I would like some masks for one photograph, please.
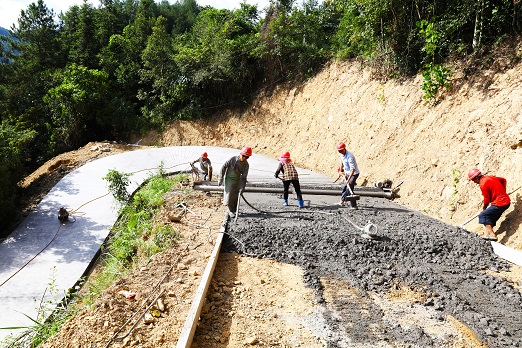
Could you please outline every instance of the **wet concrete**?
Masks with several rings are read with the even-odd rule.
[[[319,299],[324,303],[325,279],[338,278],[360,291],[360,301],[364,301],[368,293],[387,293],[392,287],[409,286],[426,294],[422,305],[440,314],[441,322],[449,313],[474,331],[479,339],[490,347],[522,346],[522,295],[508,280],[486,274],[486,270],[496,271],[509,270],[509,264],[494,254],[490,243],[471,233],[408,209],[382,198],[361,197],[359,211],[336,206],[339,197],[325,196],[304,197],[308,206],[300,211],[293,200],[293,206],[283,208],[280,196],[273,194],[248,194],[244,197],[252,207],[241,201],[239,220],[229,223],[228,233],[235,238],[227,238],[223,250],[235,250],[250,256],[270,258],[298,265],[305,269],[307,285],[316,288]],[[340,296],[326,306],[325,314],[329,333],[329,347],[340,347],[390,341],[408,346],[441,347],[441,342],[424,331],[422,327],[405,327],[389,321],[383,321],[381,310],[367,305],[362,315],[361,305]],[[377,230],[371,239],[362,237],[363,229],[370,222],[376,225]],[[262,213],[251,207],[264,211],[289,212],[269,214]],[[353,323],[354,315],[359,321]]]

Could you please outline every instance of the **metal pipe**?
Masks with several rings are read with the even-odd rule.
[[[393,195],[394,195],[392,191],[377,191],[359,190],[355,189],[354,192],[355,195],[370,197],[393,199]],[[303,194],[314,195],[327,195],[336,196],[340,195],[341,191],[337,189],[312,189],[302,188],[301,191]],[[264,187],[260,187],[246,186],[243,192],[264,193],[270,193],[283,194],[283,188]],[[217,192],[218,191],[223,191],[224,187],[223,186],[203,185],[195,185],[192,187],[196,190]],[[289,189],[289,193],[293,193],[293,189]]]

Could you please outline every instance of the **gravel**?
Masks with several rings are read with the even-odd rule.
[[[306,208],[299,210],[296,206],[283,208],[281,196],[249,193],[241,203],[239,220],[228,224],[228,237],[223,249],[298,265],[304,269],[306,284],[315,289],[320,302],[324,304],[325,278],[333,277],[341,279],[364,295],[370,293],[385,294],[395,287],[408,286],[427,295],[421,304],[440,313],[439,320],[444,320],[445,315],[452,315],[471,328],[479,339],[491,347],[522,346],[522,296],[510,281],[485,273],[486,269],[495,272],[509,270],[509,264],[495,255],[490,244],[474,234],[403,207],[385,199],[362,197],[359,211],[336,206],[339,197],[323,196],[310,196]],[[358,310],[351,302],[340,299],[325,307],[329,346],[340,347],[356,344],[370,344],[377,341],[393,340],[407,346],[437,347],[442,344],[423,330],[422,325],[407,327],[382,318],[384,313],[378,308],[369,308],[365,315],[360,314],[358,323],[348,322]],[[362,236],[370,224],[376,227],[371,236]]]

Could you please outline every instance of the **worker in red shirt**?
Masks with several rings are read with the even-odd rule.
[[[483,210],[479,215],[479,223],[484,224],[486,231],[486,235],[482,237],[487,240],[497,241],[497,237],[493,230],[493,228],[503,212],[507,210],[510,205],[510,199],[506,191],[506,179],[500,177],[485,175],[484,176],[478,168],[469,169],[468,175],[469,179],[479,185],[484,198],[483,205]]]

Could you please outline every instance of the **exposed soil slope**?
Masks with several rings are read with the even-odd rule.
[[[485,172],[507,178],[509,192],[522,185],[522,111],[522,62],[512,66],[499,58],[477,78],[467,78],[457,69],[452,76],[453,88],[438,105],[431,106],[423,102],[420,77],[400,81],[394,80],[383,83],[374,80],[370,71],[357,63],[333,63],[305,84],[296,88],[278,88],[269,95],[261,95],[249,109],[230,111],[213,121],[173,122],[161,136],[161,145],[210,145],[240,148],[245,145],[253,146],[254,152],[278,158],[282,151],[290,151],[296,165],[335,177],[339,159],[334,145],[343,140],[356,157],[362,173],[358,182],[359,186],[390,178],[396,184],[404,180],[397,202],[453,225],[459,225],[480,210],[482,197],[478,186],[468,181],[467,170],[476,165]],[[512,204],[497,227],[502,243],[522,250],[522,189],[511,195]],[[482,228],[476,219],[465,227],[482,234]],[[142,144],[157,144],[157,134],[143,139]],[[516,54],[520,56],[522,48],[519,44]]]

